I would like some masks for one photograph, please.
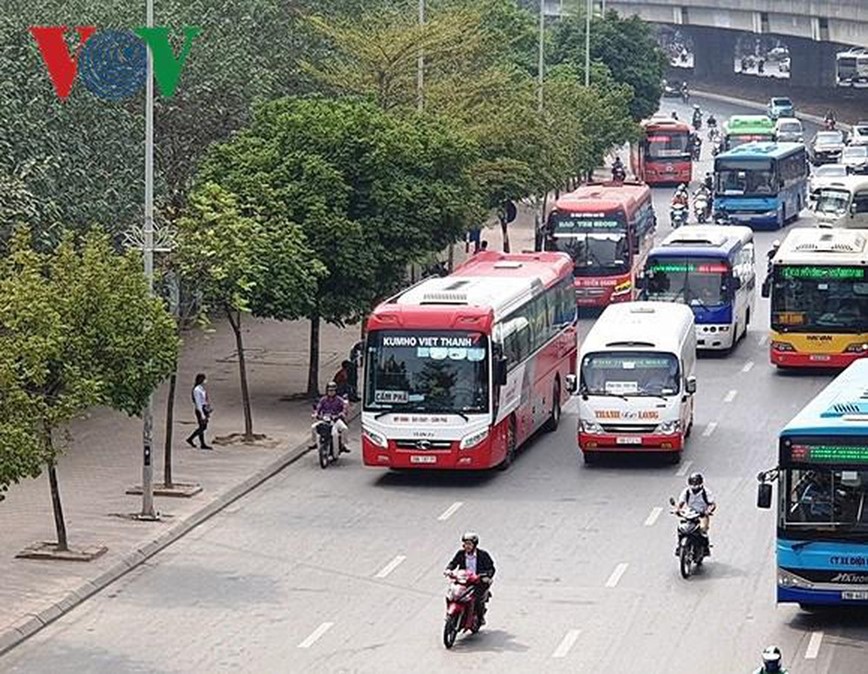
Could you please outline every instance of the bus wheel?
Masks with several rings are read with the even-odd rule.
[[[557,430],[561,415],[560,388],[560,384],[558,380],[556,380],[553,387],[553,393],[551,413],[544,427],[545,432],[553,432]]]
[[[506,447],[506,454],[503,460],[498,466],[499,470],[504,471],[508,469],[512,464],[515,458],[516,450],[516,426],[515,417],[511,416],[508,421]]]

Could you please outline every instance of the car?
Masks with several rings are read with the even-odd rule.
[[[663,89],[662,96],[665,98],[680,98],[681,96],[682,83],[678,82],[668,82],[667,80],[663,80]]]
[[[847,167],[848,172],[862,174],[868,173],[868,145],[850,145],[843,149],[841,157],[841,164]]]
[[[780,117],[776,123],[776,141],[781,142],[795,142],[804,143],[804,130],[800,120],[793,117]]]
[[[816,165],[827,163],[840,163],[839,161],[844,147],[846,138],[844,133],[839,130],[821,130],[816,133],[808,148],[808,153],[812,163]]]
[[[868,120],[862,120],[853,125],[849,141],[849,145],[868,145]]]
[[[795,108],[790,98],[786,97],[771,97],[767,106],[767,113],[768,117],[775,120],[781,117],[795,117]]]
[[[838,163],[828,164],[814,168],[810,177],[808,189],[810,195],[821,189],[828,187],[844,178],[848,175],[848,170],[845,165]]]

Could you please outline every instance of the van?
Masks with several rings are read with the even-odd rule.
[[[798,118],[790,117],[782,117],[777,119],[775,126],[776,130],[775,138],[777,142],[793,142],[804,143],[804,129],[802,123]]]
[[[691,433],[694,415],[696,337],[693,311],[684,304],[665,302],[641,301],[607,306],[590,331],[580,352],[578,392],[578,444],[586,463],[592,463],[601,453],[646,452],[663,453],[674,463],[679,462],[686,437]]]
[[[830,181],[814,193],[814,198],[809,207],[813,211],[818,227],[831,228],[868,229],[868,176],[845,176],[834,181]]]

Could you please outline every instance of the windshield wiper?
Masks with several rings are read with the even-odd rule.
[[[390,414],[393,410],[393,408],[389,408],[388,410],[378,413],[374,416],[374,420],[377,420],[388,414]]]

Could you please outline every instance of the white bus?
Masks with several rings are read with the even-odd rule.
[[[819,227],[832,228],[868,229],[868,176],[851,175],[839,178],[815,192],[815,199],[811,205]]]
[[[840,87],[852,87],[863,88],[868,87],[868,51],[862,48],[857,48],[842,52],[836,54],[836,63],[837,85]]]

